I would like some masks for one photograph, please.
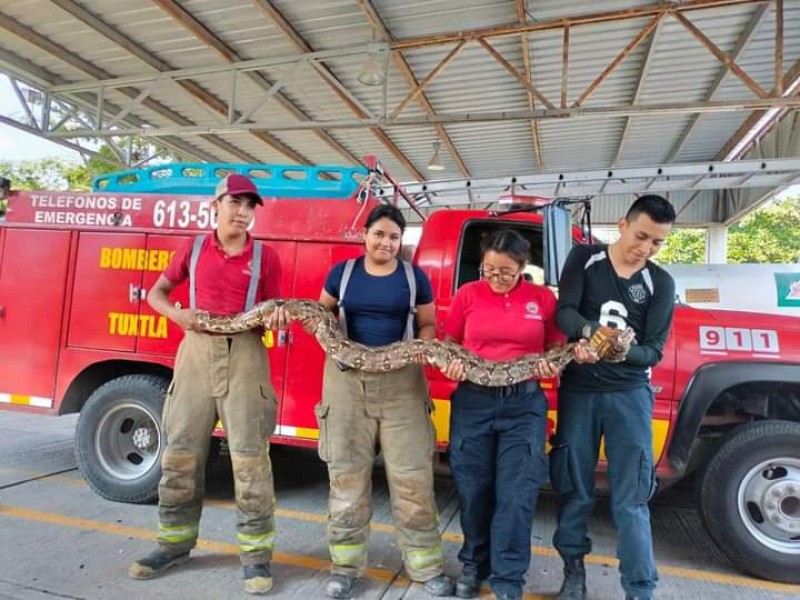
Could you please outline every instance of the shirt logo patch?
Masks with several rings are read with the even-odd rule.
[[[647,292],[642,284],[637,284],[630,287],[628,291],[630,297],[634,302],[638,304],[642,304],[646,302],[647,298]]]
[[[252,260],[247,263],[246,267],[241,270],[244,275],[251,276],[252,272]]]
[[[526,312],[525,319],[537,319],[541,317],[539,315],[540,311],[538,304],[535,302],[528,302],[526,305]]]

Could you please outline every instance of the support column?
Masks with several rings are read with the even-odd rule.
[[[723,225],[710,225],[707,230],[706,241],[706,264],[723,264],[727,263],[727,228]]]

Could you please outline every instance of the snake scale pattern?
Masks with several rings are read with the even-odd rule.
[[[368,372],[385,372],[399,369],[422,360],[439,369],[446,367],[454,358],[463,361],[468,381],[485,386],[505,386],[537,378],[536,365],[541,360],[552,362],[561,370],[573,359],[573,342],[542,353],[529,354],[512,361],[492,361],[483,359],[454,342],[437,340],[406,340],[379,347],[369,347],[345,338],[334,315],[321,304],[312,300],[272,299],[258,304],[248,311],[229,317],[213,317],[205,313],[197,313],[197,320],[202,330],[219,334],[233,334],[264,326],[266,320],[278,307],[282,307],[288,319],[301,321],[309,332],[313,334],[329,357],[351,368]],[[620,331],[600,328],[589,341],[589,345],[603,361],[619,362],[623,360],[634,338],[634,332],[630,328]]]

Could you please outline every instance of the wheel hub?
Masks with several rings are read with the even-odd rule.
[[[152,437],[150,429],[144,426],[142,426],[135,429],[132,436],[133,443],[136,448],[143,451],[149,449],[152,443]]]
[[[756,465],[744,476],[739,489],[739,510],[745,525],[754,537],[767,547],[784,553],[800,554],[800,459],[783,455]]]
[[[766,518],[775,526],[788,533],[800,533],[800,488],[799,484],[789,481],[779,481],[769,486],[765,491],[762,504]]]

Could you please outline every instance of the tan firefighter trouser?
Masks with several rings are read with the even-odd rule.
[[[187,551],[196,545],[205,483],[205,466],[212,432],[218,416],[226,430],[233,468],[237,511],[237,535],[242,563],[246,565],[263,563],[271,559],[275,534],[273,480],[267,439],[275,427],[276,400],[270,381],[268,361],[257,330],[229,336],[214,336],[188,331],[177,352],[173,379],[165,401],[163,421],[167,444],[162,460],[162,477],[159,488],[159,545],[162,550],[173,553]]]
[[[322,401],[316,408],[320,429],[320,457],[328,464],[330,484],[328,538],[333,573],[359,577],[367,565],[367,549],[372,511],[372,470],[378,443],[384,458],[393,515],[405,567],[412,580],[425,581],[442,574],[444,561],[433,487],[433,457],[435,434],[428,407],[427,385],[421,368],[417,364],[389,373],[367,373],[355,370],[341,372],[331,360],[326,362]]]

